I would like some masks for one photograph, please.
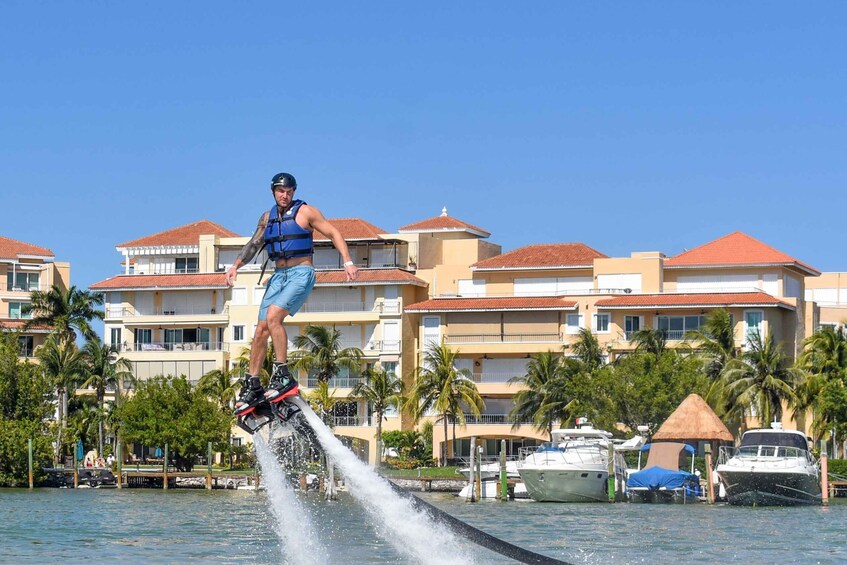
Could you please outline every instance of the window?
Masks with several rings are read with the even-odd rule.
[[[704,316],[693,315],[695,316],[657,316],[657,329],[661,330],[665,335],[665,339],[670,340],[684,340],[686,332],[697,330],[704,324],[705,320]]]
[[[233,328],[233,341],[244,341],[244,325],[234,325]]]
[[[121,332],[122,334],[121,328],[110,328],[110,345],[121,345]]]
[[[256,286],[253,290],[253,296],[252,303],[255,305],[260,305],[264,296],[266,288],[265,286]]]
[[[631,340],[634,334],[642,329],[643,325],[643,316],[625,316],[624,331],[625,329],[625,336],[627,340]]]
[[[152,343],[152,329],[135,329],[135,339],[136,343],[143,344],[148,344]]]
[[[610,324],[610,314],[606,313],[598,313],[594,315],[594,322],[593,326],[595,332],[600,333],[608,333]]]
[[[566,335],[573,335],[578,334],[580,329],[584,327],[584,316],[581,314],[567,314],[566,319]]]
[[[32,311],[24,314],[22,311],[22,307],[26,304],[30,303],[10,302],[9,305],[9,317],[13,319],[32,319]]]
[[[32,357],[34,348],[33,336],[18,336],[18,341],[20,356],[27,357]]]
[[[194,273],[198,272],[198,258],[194,257],[190,257],[186,258],[175,258],[175,273]]]
[[[243,287],[240,288],[232,288],[231,295],[231,305],[247,305],[247,289]]]
[[[745,341],[748,342],[758,337],[760,338],[764,338],[763,329],[763,322],[764,320],[763,311],[759,310],[748,310],[744,312],[745,330]]]
[[[24,291],[29,291],[38,290],[39,284],[39,273],[23,272],[15,272],[9,271],[7,274],[7,290]]]
[[[486,296],[486,281],[483,279],[460,279],[458,282],[458,294],[464,296]]]

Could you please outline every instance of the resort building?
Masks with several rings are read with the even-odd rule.
[[[330,242],[315,233],[316,288],[301,311],[287,322],[289,350],[308,323],[333,327],[341,333],[344,345],[362,348],[367,364],[400,374],[409,387],[428,343],[444,343],[458,351],[457,367],[468,369],[486,403],[481,417],[466,414],[466,423],[444,436],[436,424],[432,451],[437,455],[444,440],[452,457],[468,456],[471,437],[480,438],[485,454],[495,455],[503,438],[510,454],[548,438],[524,424],[513,429],[508,417],[517,388],[508,381],[524,373],[529,356],[546,350],[567,352],[583,327],[595,333],[609,361],[633,348],[632,335],[640,329],[662,329],[670,347],[681,345],[686,332],[700,328],[708,312],[723,307],[733,316],[737,347],[746,347],[750,334],[773,334],[792,355],[822,319],[821,311],[807,294],[820,274],[816,269],[739,231],[671,257],[657,251],[631,253],[629,257],[611,257],[583,243],[542,243],[505,252],[488,240],[491,233],[448,215],[445,208],[440,215],[405,226],[392,233],[362,219],[330,219],[348,242],[353,260],[361,268],[358,281],[346,283],[340,257]],[[264,287],[260,276],[265,259],[264,252],[240,270],[234,288],[226,288],[224,274],[248,239],[206,220],[118,245],[124,273],[91,286],[106,296],[106,342],[122,346],[123,355],[134,362],[136,376],[143,379],[158,374],[185,374],[193,383],[213,368],[232,367],[250,344]],[[347,398],[358,379],[343,373],[328,384],[339,401],[333,410],[336,435],[348,438],[370,462],[376,461],[373,410],[364,401]],[[406,416],[392,412],[383,424],[383,430],[411,429],[415,424]],[[304,393],[317,384],[313,378],[300,376]]]
[[[812,326],[816,329],[822,326],[847,326],[847,273],[839,272],[826,272],[817,277],[807,277],[806,282],[805,297],[808,302],[814,302],[818,308],[816,315],[812,320]]]
[[[6,237],[0,236],[0,331],[21,331],[27,319],[32,317],[32,313],[23,313],[23,307],[31,302],[31,292],[36,290],[47,292],[54,284],[64,291],[69,288],[70,272],[70,263],[54,261],[55,255],[50,249]],[[21,357],[34,359],[35,348],[43,344],[51,328],[46,327],[31,327],[18,335]]]

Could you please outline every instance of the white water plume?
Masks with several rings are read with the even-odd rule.
[[[267,497],[277,524],[276,531],[282,542],[282,555],[285,562],[294,565],[319,565],[329,562],[329,554],[321,545],[317,537],[317,531],[311,522],[308,513],[299,500],[278,461],[260,434],[255,434],[253,438],[256,452],[262,472],[262,481],[266,488]]]
[[[400,553],[420,563],[456,564],[469,565],[475,561],[459,549],[467,543],[460,540],[446,527],[413,506],[409,500],[396,494],[386,480],[361,461],[336,438],[311,409],[303,409],[302,411],[326,453],[344,473],[345,481],[349,484],[351,493],[365,508],[375,521],[375,530]]]

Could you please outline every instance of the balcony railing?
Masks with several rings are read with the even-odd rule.
[[[684,340],[687,332],[692,330],[662,330],[664,337],[666,341],[680,341]],[[637,330],[633,331],[624,331],[624,339],[631,342],[637,332],[643,330]]]
[[[372,340],[367,343],[362,351],[396,352],[400,352],[401,340]]]
[[[228,344],[223,342],[179,342],[173,343],[153,342],[151,343],[142,343],[126,344],[122,346],[122,351],[149,352],[166,352],[201,351],[228,351]]]
[[[106,309],[106,318],[132,317],[147,316],[200,316],[226,314],[229,308],[225,306],[221,309],[215,308],[186,307],[182,308],[162,308],[139,311],[131,307],[127,308],[121,307],[110,307]]]
[[[359,426],[361,422],[361,418],[358,416],[333,416],[333,422],[335,426]]]
[[[327,383],[330,389],[335,388],[354,388],[362,380],[361,377],[333,377]],[[319,379],[311,377],[307,379],[307,386],[310,388],[316,388],[319,383]]]
[[[466,425],[478,425],[501,424],[511,424],[513,423],[507,414],[493,414],[485,413],[478,416],[471,413],[465,413],[464,416]],[[534,423],[530,420],[528,421],[521,421],[520,424],[530,424]],[[452,423],[452,419],[448,420]]]
[[[522,333],[520,334],[458,334],[446,335],[444,338],[445,343],[450,344],[498,343],[559,343],[563,341],[561,335],[557,333]]]
[[[484,373],[474,375],[474,382],[484,384],[497,384],[508,383],[510,379],[523,375],[515,370],[510,372],[482,372]]]
[[[358,302],[342,302],[320,303],[322,302],[311,303],[307,302],[303,305],[302,312],[322,313],[323,312],[359,312],[370,311],[373,309],[367,306],[365,302],[360,301]]]
[[[3,280],[0,284],[0,291],[17,292],[26,292],[26,293],[34,291],[45,291],[49,290],[50,286],[46,284],[26,284],[22,285],[14,283],[10,286],[6,280]]]

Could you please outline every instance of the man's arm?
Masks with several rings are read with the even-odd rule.
[[[253,259],[257,253],[261,250],[264,244],[264,233],[268,218],[269,213],[265,212],[260,218],[255,232],[249,241],[243,248],[231,267],[227,272],[225,276],[226,284],[231,287],[234,283],[237,275],[237,271],[239,267]]]
[[[331,240],[335,247],[339,252],[343,260],[347,281],[353,281],[357,279],[358,275],[358,269],[352,261],[347,244],[337,229],[329,222],[326,219],[318,209],[312,206],[305,206],[300,210],[307,212],[306,218],[308,219],[310,227],[319,232]]]

